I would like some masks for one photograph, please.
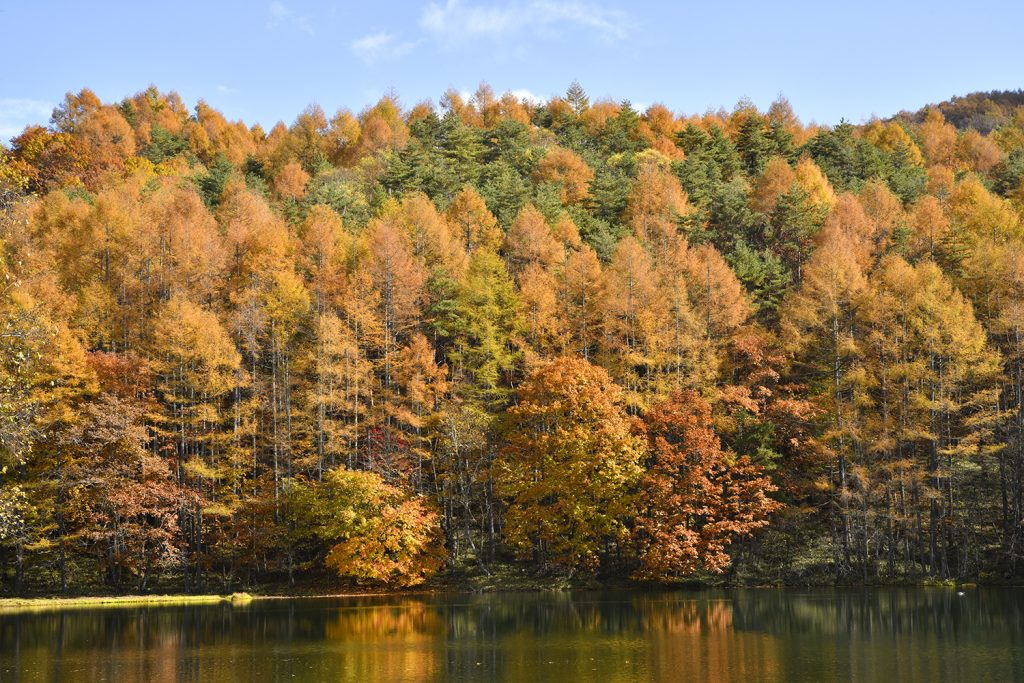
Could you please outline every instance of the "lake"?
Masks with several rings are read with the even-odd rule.
[[[1024,681],[1024,590],[976,589],[959,597],[954,590],[917,588],[858,591],[756,589],[667,593],[627,591],[258,600],[248,604],[80,609],[0,615],[0,681],[300,681],[526,681],[532,683],[582,681],[806,682],[855,681]]]

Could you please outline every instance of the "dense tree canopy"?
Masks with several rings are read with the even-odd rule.
[[[540,104],[482,87],[468,99],[456,92],[408,108],[393,94],[357,113],[308,107],[291,123],[264,130],[153,88],[112,104],[86,90],[66,96],[47,126],[30,126],[0,149],[0,584],[3,590],[233,586],[306,579],[408,587],[443,571],[487,573],[506,563],[532,573],[674,581],[724,574],[729,580],[870,582],[935,578],[1011,579],[1024,573],[1024,115],[1019,92],[962,98],[913,115],[828,127],[803,125],[783,98],[762,113],[748,101],[698,116],[592,98],[577,84]]]

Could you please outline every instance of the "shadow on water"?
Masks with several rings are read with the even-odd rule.
[[[13,614],[0,616],[0,681],[190,681],[323,680],[371,683],[378,681],[695,681],[699,682],[760,681],[1024,681],[1024,590],[975,590],[961,596],[947,589],[893,589],[864,592],[768,590],[677,592],[595,592],[382,597],[257,601],[245,606],[225,604]]]

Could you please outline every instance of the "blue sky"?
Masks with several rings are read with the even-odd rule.
[[[29,123],[44,122],[66,91],[90,87],[105,101],[116,101],[152,85],[179,93],[191,107],[200,97],[232,118],[269,126],[279,120],[290,123],[308,103],[317,102],[330,114],[342,106],[357,111],[393,87],[408,106],[427,98],[437,102],[448,87],[471,93],[484,80],[498,92],[509,90],[543,98],[562,92],[576,78],[592,96],[631,100],[638,107],[661,101],[676,112],[698,113],[749,98],[763,109],[782,92],[802,119],[834,124],[842,117],[857,122],[975,90],[1024,88],[1024,51],[1019,48],[1024,2],[999,0],[974,6],[939,2],[692,2],[613,2],[609,0],[416,0],[408,2],[334,2],[327,0],[124,2],[90,1],[0,0],[1,54],[6,66],[0,74],[0,138],[5,140]]]

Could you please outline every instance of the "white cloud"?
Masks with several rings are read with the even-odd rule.
[[[0,98],[0,139],[5,141],[19,134],[28,124],[45,124],[48,120],[54,105],[50,103],[38,100],[19,98]]]
[[[508,92],[521,101],[524,101],[536,105],[542,104],[547,100],[533,93],[527,89],[515,89]]]
[[[426,7],[421,17],[420,26],[427,32],[445,43],[453,44],[476,38],[501,38],[521,33],[550,34],[560,27],[574,26],[586,29],[607,40],[623,39],[632,29],[628,15],[619,10],[605,8],[591,3],[572,0],[535,0],[492,6],[474,5],[458,0],[448,0],[442,5],[432,2]]]
[[[400,42],[397,35],[384,32],[367,35],[352,42],[350,46],[353,52],[363,61],[367,64],[372,64],[379,61],[398,59],[415,49],[419,41]]]
[[[274,1],[268,7],[269,19],[267,23],[267,28],[272,29],[283,24],[288,24],[297,29],[311,36],[315,34],[308,17],[297,15],[282,2]]]

